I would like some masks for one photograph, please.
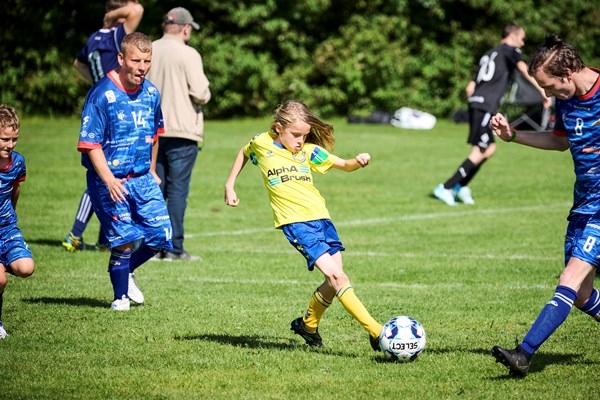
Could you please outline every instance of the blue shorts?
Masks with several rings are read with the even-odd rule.
[[[308,269],[312,271],[315,263],[318,258],[326,253],[333,255],[340,251],[345,250],[340,240],[337,232],[331,220],[327,219],[323,219],[305,222],[301,222],[284,225],[281,228],[289,242],[306,258]]]
[[[569,218],[569,222],[565,238],[564,250],[565,258],[565,267],[572,256],[584,261],[597,268],[600,264],[600,212],[594,215],[580,214],[572,214]]]
[[[22,233],[15,223],[11,224],[0,226],[0,264],[4,265],[7,272],[14,275],[13,272],[9,265],[16,260],[22,258],[32,258],[32,254],[23,238]]]
[[[129,178],[122,184],[129,193],[126,197],[126,201],[121,203],[113,201],[106,185],[95,172],[87,171],[87,181],[90,198],[95,212],[106,235],[111,249],[129,243],[143,239],[145,244],[154,249],[172,250],[172,228],[166,204],[158,184],[150,172],[143,175]]]

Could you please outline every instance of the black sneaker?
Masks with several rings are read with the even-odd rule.
[[[165,251],[162,257],[162,260],[169,261],[185,260],[188,261],[201,261],[201,257],[199,256],[191,255],[186,251],[185,250],[181,253],[175,253],[171,251]]]
[[[302,317],[299,317],[291,322],[291,329],[294,333],[299,335],[305,340],[308,345],[315,347],[319,347],[323,346],[322,339],[318,332],[318,327],[316,332],[312,333],[307,331]]]
[[[522,378],[526,376],[530,365],[530,361],[527,356],[523,353],[518,351],[518,349],[512,350],[505,349],[499,346],[494,346],[492,350],[492,355],[496,358],[496,362],[499,362],[508,367],[511,374],[516,377]]]
[[[377,337],[373,337],[369,335],[370,344],[372,349],[376,352],[380,352],[381,350],[379,343],[379,338]]]

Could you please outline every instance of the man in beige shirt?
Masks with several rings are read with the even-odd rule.
[[[192,256],[183,248],[184,234],[184,218],[192,171],[199,151],[203,144],[203,119],[202,106],[210,100],[209,82],[204,73],[202,59],[199,53],[192,47],[187,45],[193,29],[200,29],[188,10],[180,6],[169,11],[163,19],[163,37],[153,42],[153,53],[152,68],[147,76],[148,80],[158,87],[160,92],[165,129],[165,133],[159,138],[159,152],[157,160],[156,172],[161,180],[160,186],[166,201],[173,228],[173,250],[160,253],[156,257],[165,260],[199,260],[199,256]]]

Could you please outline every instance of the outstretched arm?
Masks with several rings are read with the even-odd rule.
[[[243,147],[238,153],[233,165],[228,179],[225,185],[225,192],[224,196],[225,204],[234,207],[238,205],[240,201],[236,193],[234,188],[237,177],[242,170],[246,164],[248,160],[244,153]]]
[[[354,159],[348,160],[338,158],[333,165],[334,168],[343,170],[347,172],[351,172],[357,170],[357,169],[366,167],[370,163],[371,157],[368,153],[360,153]]]
[[[491,118],[490,123],[490,127],[495,134],[501,139],[507,142],[514,142],[536,148],[547,150],[552,150],[563,151],[569,149],[569,143],[566,137],[555,135],[550,131],[533,132],[531,131],[517,131],[512,129],[504,116],[500,112]]]

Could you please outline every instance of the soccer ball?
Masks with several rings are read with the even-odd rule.
[[[391,319],[385,324],[379,337],[379,345],[384,354],[388,359],[405,362],[415,360],[421,353],[425,347],[426,341],[426,334],[422,325],[416,319],[406,316],[398,316]]]

